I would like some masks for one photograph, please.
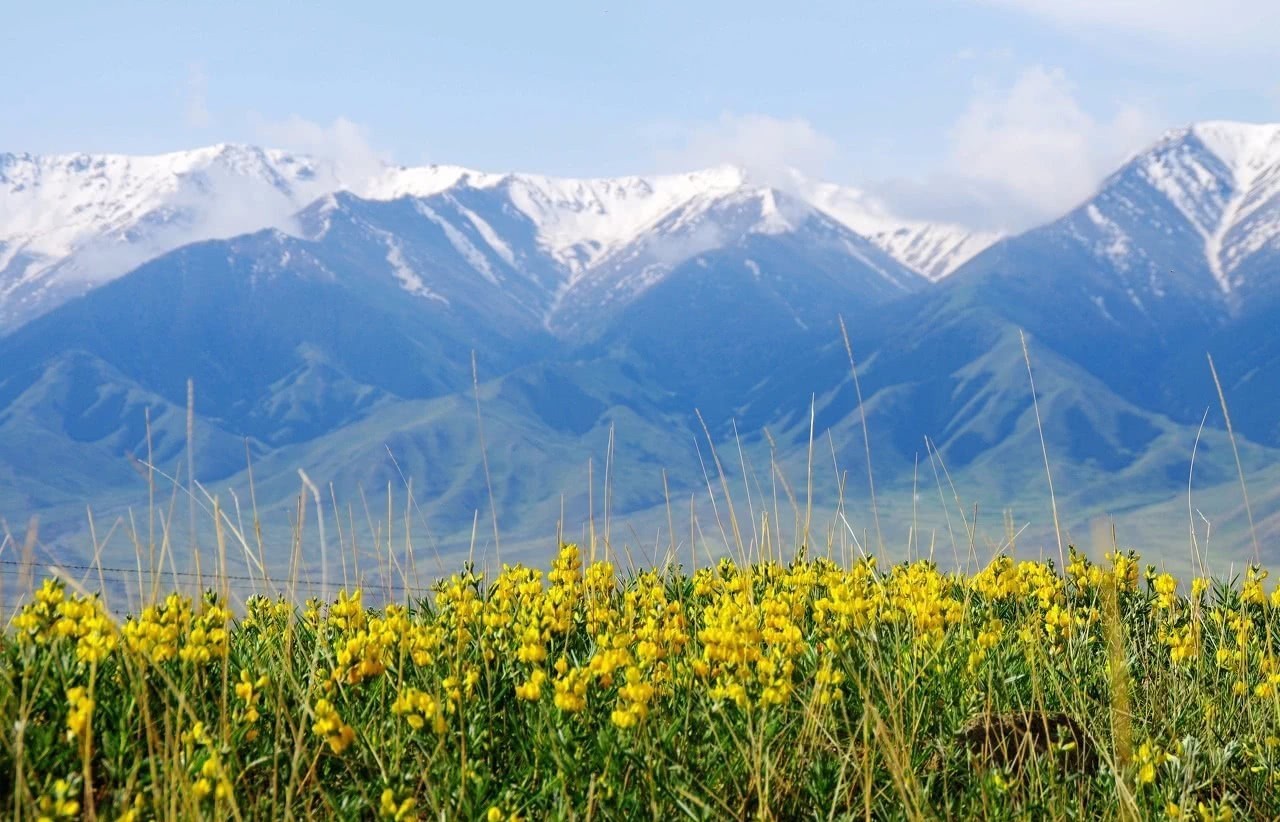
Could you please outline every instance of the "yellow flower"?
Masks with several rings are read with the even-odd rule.
[[[1163,610],[1172,609],[1176,601],[1177,580],[1171,575],[1163,572],[1152,581],[1152,587],[1157,595],[1155,603],[1157,608]]]
[[[535,669],[528,680],[516,687],[516,694],[518,698],[529,701],[536,701],[540,699],[542,691],[542,686],[545,682],[547,678],[546,672],[541,669]]]
[[[94,706],[94,701],[83,687],[73,687],[67,691],[66,696],[69,709],[66,721],[67,730],[66,735],[68,740],[78,740],[83,741],[91,735],[92,729],[91,725]]]
[[[1183,628],[1174,630],[1167,633],[1164,640],[1170,649],[1170,659],[1175,665],[1195,659],[1198,655],[1198,641],[1194,624],[1189,624]]]
[[[328,624],[341,631],[356,630],[364,627],[366,619],[365,612],[362,601],[362,591],[358,589],[350,594],[344,589],[339,591],[337,599],[328,609]]]
[[[118,822],[137,822],[141,819],[144,807],[143,798],[141,794],[134,796],[133,802],[129,803],[128,807],[118,818]]]
[[[416,806],[416,800],[411,796],[400,801],[396,800],[395,793],[390,787],[382,792],[380,799],[380,817],[395,820],[395,822],[414,822],[418,818],[414,810]]]
[[[313,707],[315,721],[312,727],[312,732],[317,736],[321,737],[335,754],[342,754],[354,740],[355,736],[354,728],[343,722],[337,711],[327,699],[319,699]]]
[[[1263,582],[1270,573],[1255,566],[1249,566],[1246,570],[1246,577],[1241,589],[1241,601],[1248,604],[1266,605],[1267,601],[1263,591]]]
[[[586,707],[586,695],[589,681],[587,672],[581,669],[575,669],[562,672],[563,676],[554,682],[554,703],[558,709],[567,713],[579,712]]]
[[[446,721],[439,702],[429,694],[415,688],[407,688],[398,695],[392,706],[393,714],[404,717],[407,723],[415,730],[423,728],[428,722],[432,722],[433,730],[438,734],[443,734],[447,729]]]
[[[59,779],[54,782],[50,793],[40,797],[37,806],[40,814],[38,818],[50,820],[79,818],[80,805],[73,795],[75,791],[71,782],[64,779]]]
[[[1215,805],[1208,805],[1202,801],[1197,803],[1197,812],[1200,818],[1204,822],[1231,822],[1234,817],[1234,813],[1230,806],[1225,804]]]
[[[1139,767],[1137,781],[1139,785],[1145,785],[1154,782],[1157,776],[1157,768],[1166,761],[1167,755],[1160,747],[1153,745],[1149,742],[1145,742],[1140,745],[1135,760]]]

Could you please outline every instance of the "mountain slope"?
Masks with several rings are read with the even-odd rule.
[[[387,261],[381,235],[365,237],[373,251],[362,260],[347,246],[333,248],[270,231],[234,239],[194,245],[175,251],[30,323],[0,341],[0,409],[16,401],[68,356],[89,356],[139,386],[183,407],[188,378],[196,383],[202,414],[235,435],[250,437],[269,447],[313,437],[356,420],[372,408],[395,399],[437,396],[460,390],[470,383],[470,358],[473,351],[494,367],[507,368],[538,355],[543,337],[535,318],[519,324],[517,310],[500,311],[498,286],[489,286],[495,298],[481,311],[407,295]],[[116,425],[136,423],[122,411]],[[91,390],[82,378],[76,390]]]
[[[145,414],[165,420],[157,459],[180,459],[188,379],[194,383],[201,443],[196,456],[196,477],[205,482],[230,478],[248,455],[261,462],[263,487],[292,487],[294,459],[334,465],[320,450],[382,460],[361,430],[384,436],[424,402],[457,411],[471,406],[473,354],[481,371],[504,386],[498,406],[508,406],[509,434],[557,442],[545,459],[565,460],[575,439],[599,428],[604,412],[630,420],[649,437],[690,425],[699,407],[719,430],[745,391],[787,352],[797,353],[834,332],[840,312],[852,317],[923,285],[926,281],[824,214],[768,188],[696,199],[645,229],[639,239],[579,273],[545,235],[542,226],[514,205],[510,180],[488,185],[447,186],[428,196],[371,201],[345,191],[322,197],[296,216],[293,235],[274,230],[184,246],[27,323],[0,341],[0,428],[17,453],[60,428],[72,441],[59,463],[115,463],[119,468],[98,473],[104,484],[122,488],[136,481],[127,458],[147,452]],[[636,269],[621,262],[660,254],[665,273],[660,283],[619,297],[617,286]],[[474,466],[474,441],[443,439],[426,451],[441,465]],[[535,491],[513,474],[493,478],[512,509]],[[53,474],[43,495],[85,486],[86,478]],[[332,478],[372,478],[362,462],[336,472]],[[554,465],[506,463],[511,472],[556,472]],[[476,488],[458,477],[457,498],[475,501]],[[715,359],[722,375],[709,381],[703,356]],[[716,244],[693,247],[693,236],[716,235]],[[519,446],[494,436],[497,453]],[[619,501],[639,492],[622,487]],[[461,431],[455,420],[441,430]]]

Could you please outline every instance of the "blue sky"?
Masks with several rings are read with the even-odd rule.
[[[1280,51],[1267,41],[1280,27],[1280,3],[1251,0],[1128,0],[876,0],[872,2],[510,2],[436,3],[367,1],[360,3],[24,3],[6,9],[0,29],[0,151],[150,153],[224,141],[265,143],[314,152],[582,176],[670,170],[727,161],[755,167],[796,166],[814,175],[876,190],[903,212],[989,224],[1026,223],[1071,204],[1121,159],[1170,127],[1201,119],[1280,120]]]

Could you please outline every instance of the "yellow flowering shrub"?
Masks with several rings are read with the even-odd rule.
[[[1143,816],[1280,818],[1280,612],[1265,569],[1250,565],[1233,585],[1141,566],[1134,552],[1115,551],[1096,562],[1070,548],[1067,564],[998,555],[967,573],[924,559],[882,564],[868,556],[844,565],[823,556],[740,564],[724,559],[696,569],[619,571],[611,559],[587,561],[576,545],[558,546],[546,570],[512,563],[489,575],[469,566],[401,599],[362,585],[296,604],[277,597],[168,594],[124,616],[52,579],[41,582],[13,614],[0,653],[13,676],[0,679],[0,702],[16,743],[0,753],[24,758],[23,818],[73,819],[87,813],[118,819],[312,817],[521,819],[584,816],[588,807],[600,818],[675,817],[807,817],[815,806],[840,818],[902,816],[901,799],[922,817],[1034,816],[1045,808],[1115,808],[1122,789]],[[1001,762],[975,727],[1020,719],[1019,754]]]

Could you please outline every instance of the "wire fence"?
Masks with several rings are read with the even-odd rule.
[[[171,592],[198,594],[210,590],[228,593],[234,604],[255,595],[286,598],[299,607],[313,597],[331,601],[342,591],[361,589],[368,604],[430,597],[436,587],[398,578],[396,571],[382,568],[375,574],[360,574],[357,578],[314,580],[303,576],[281,581],[266,574],[258,575],[172,568],[154,570],[69,562],[9,559],[0,559],[0,590],[3,594],[1,611],[8,617],[24,604],[44,578],[53,577],[94,589],[106,587],[101,593],[108,610],[115,616],[125,616],[146,605],[153,590],[161,598]]]

